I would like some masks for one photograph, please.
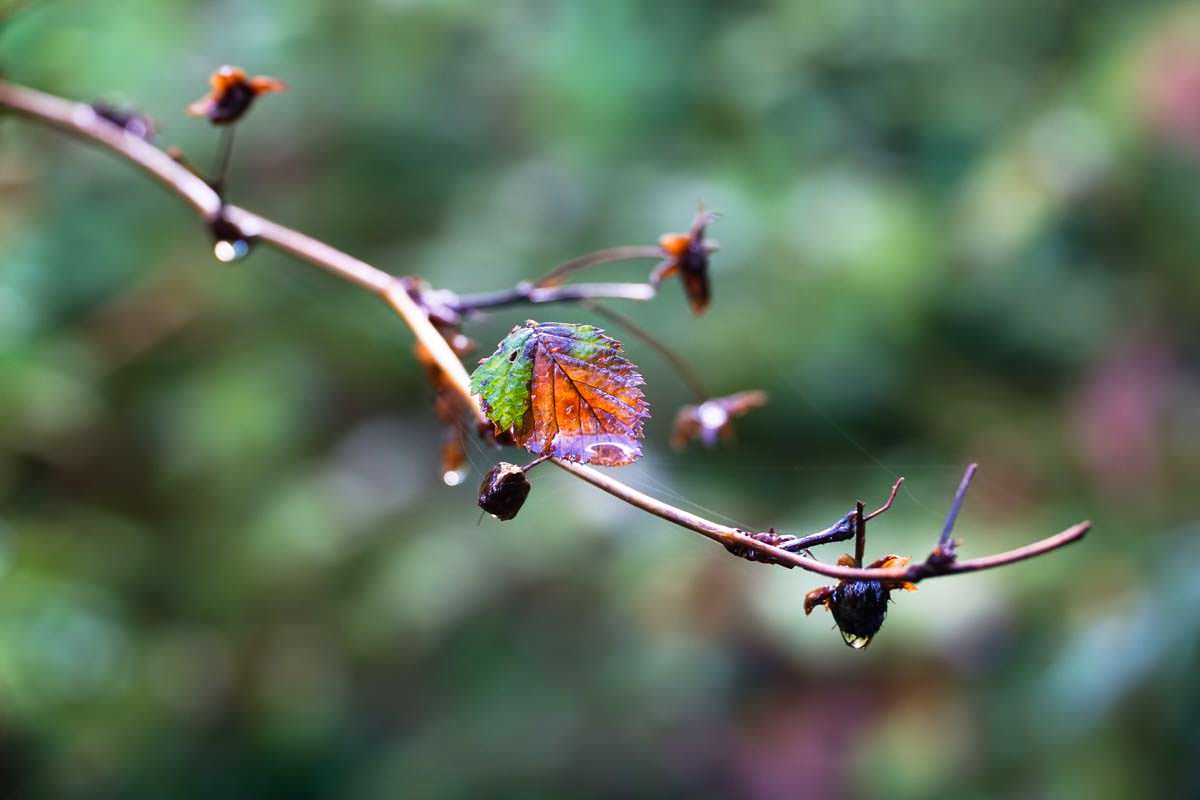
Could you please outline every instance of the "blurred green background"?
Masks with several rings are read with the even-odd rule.
[[[720,211],[713,307],[695,320],[673,281],[651,305],[619,307],[699,364],[714,395],[760,386],[773,402],[740,422],[735,447],[674,453],[667,445],[672,414],[689,396],[653,351],[615,330],[646,374],[654,411],[644,461],[618,474],[646,492],[757,528],[814,531],[908,476],[895,510],[874,524],[868,554],[928,552],[965,463],[982,463],[957,531],[966,556],[996,552],[1092,518],[1097,527],[1083,544],[1007,570],[930,582],[898,599],[879,638],[864,654],[845,648],[825,612],[801,613],[815,576],[752,564],[545,467],[517,521],[479,520],[474,487],[502,453],[471,447],[471,475],[455,489],[441,485],[438,428],[409,333],[381,302],[306,265],[265,249],[232,266],[216,263],[204,229],[183,205],[116,158],[17,119],[0,119],[0,792],[5,797],[569,798],[1098,798],[1198,796],[1200,529],[1193,503],[1200,471],[1200,10],[1193,4],[1083,0],[734,2],[241,2],[9,0],[0,34],[0,69],[11,80],[71,97],[137,104],[199,165],[212,162],[216,131],[182,112],[223,62],[289,81],[290,92],[262,99],[241,127],[229,189],[234,200],[391,270],[462,292],[504,288],[596,247],[643,243],[686,226],[699,200]],[[582,308],[511,309],[467,325],[484,351],[522,319],[593,320]],[[642,279],[645,262],[599,269],[592,278]]]

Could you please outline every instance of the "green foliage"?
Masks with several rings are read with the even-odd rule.
[[[493,354],[481,362],[471,375],[471,392],[480,396],[484,411],[500,431],[507,431],[519,426],[529,409],[533,366],[533,355],[528,346],[534,329],[531,325],[517,326],[502,340]]]

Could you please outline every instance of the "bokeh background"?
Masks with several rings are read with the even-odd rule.
[[[965,463],[982,464],[957,532],[968,556],[996,552],[1092,518],[1097,526],[1085,543],[1012,569],[930,582],[898,599],[881,634],[865,653],[845,648],[826,613],[801,613],[815,576],[752,564],[545,467],[517,521],[480,520],[474,487],[500,453],[472,445],[466,483],[444,487],[436,455],[441,436],[408,331],[377,299],[270,250],[225,266],[186,207],[117,159],[20,120],[0,118],[0,781],[3,797],[624,798],[1100,798],[1197,796],[1200,600],[1196,490],[1200,476],[1200,15],[1195,5],[1115,0],[499,3],[375,0],[361,3],[8,0],[0,36],[0,68],[9,79],[75,98],[137,104],[199,165],[212,162],[216,132],[182,112],[223,62],[288,80],[292,91],[262,100],[241,127],[229,189],[234,200],[394,271],[462,292],[504,288],[596,247],[648,243],[687,224],[699,200],[720,211],[713,308],[696,320],[672,282],[651,305],[620,308],[696,362],[713,394],[763,387],[772,404],[740,422],[732,448],[669,450],[670,418],[688,395],[654,352],[625,336],[655,409],[644,460],[619,476],[660,497],[756,528],[814,531],[908,476],[895,510],[874,524],[869,554],[928,552]],[[593,320],[582,308],[511,309],[467,325],[483,352],[523,318]],[[641,279],[646,263],[607,267],[592,278]]]

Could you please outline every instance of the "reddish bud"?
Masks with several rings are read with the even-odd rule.
[[[226,65],[220,68],[210,76],[211,91],[206,95],[187,107],[189,115],[207,117],[213,124],[222,125],[236,122],[249,108],[255,98],[261,94],[283,91],[287,88],[283,82],[263,76],[248,78],[243,69]]]

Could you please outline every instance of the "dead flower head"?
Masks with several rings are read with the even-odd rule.
[[[260,75],[249,79],[242,68],[225,65],[210,75],[211,90],[208,94],[188,106],[187,110],[190,115],[207,117],[212,124],[223,125],[235,122],[243,116],[257,96],[267,93],[284,91],[287,87],[282,81]]]
[[[767,401],[767,393],[757,390],[749,390],[725,396],[712,398],[695,405],[684,405],[678,412],[674,422],[671,443],[676,450],[682,449],[691,441],[698,438],[708,446],[715,446],[719,438],[726,439],[732,435],[732,419],[764,405]]]
[[[711,292],[708,274],[710,255],[718,249],[716,243],[704,240],[706,227],[718,217],[714,212],[701,209],[695,216],[688,232],[663,234],[659,241],[659,247],[667,258],[655,268],[650,277],[650,283],[656,287],[663,279],[679,274],[693,312],[698,315],[706,309],[710,301]]]

